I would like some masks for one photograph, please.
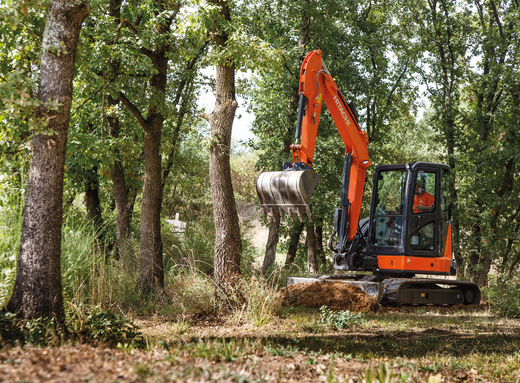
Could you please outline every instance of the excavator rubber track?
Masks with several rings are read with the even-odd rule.
[[[356,280],[359,276],[353,275],[319,275],[306,278],[298,277],[286,277],[286,286],[293,284],[318,282],[322,283],[339,282],[352,284],[360,288],[367,294],[375,297],[382,306],[420,305],[451,306],[460,304],[469,305],[479,305],[481,297],[480,289],[475,283],[471,282],[444,279],[428,278],[390,278],[379,281],[375,281],[373,276],[365,276],[360,279]]]

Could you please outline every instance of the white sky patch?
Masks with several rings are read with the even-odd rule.
[[[241,97],[237,95],[236,98],[238,105],[232,129],[232,140],[237,141],[248,141],[251,139],[255,139],[256,137],[251,131],[251,126],[254,119],[254,116],[247,112],[247,101]],[[204,108],[208,114],[214,109],[215,103],[215,95],[210,87],[206,87],[199,98],[198,103],[199,108]],[[210,77],[215,77],[215,67],[211,67],[202,70],[203,74]],[[235,77],[246,77],[250,75],[242,72],[237,72]]]

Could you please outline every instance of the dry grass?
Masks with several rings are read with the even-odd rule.
[[[148,351],[65,346],[53,349],[15,348],[0,353],[0,381],[26,380],[31,381],[126,381],[130,382],[187,381],[255,381],[406,382],[520,382],[520,321],[492,317],[487,309],[475,311],[420,308],[394,312],[385,311],[374,314],[364,314],[364,321],[353,328],[338,330],[320,325],[320,311],[301,308],[291,308],[274,315],[267,325],[257,326],[247,321],[235,325],[216,315],[197,315],[181,319],[177,316],[156,316],[137,319],[147,339]]]

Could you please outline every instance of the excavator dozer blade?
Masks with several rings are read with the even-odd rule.
[[[301,222],[304,213],[311,221],[311,212],[309,206],[312,194],[321,178],[321,176],[310,169],[304,170],[290,171],[264,172],[260,174],[256,181],[256,188],[262,209],[266,218],[269,214],[275,216],[279,216],[282,220],[286,212],[293,218],[293,214],[297,214]]]

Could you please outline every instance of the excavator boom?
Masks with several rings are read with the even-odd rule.
[[[256,185],[261,205],[265,214],[283,217],[285,213],[302,215],[306,215],[311,219],[310,198],[321,177],[311,170],[314,156],[322,105],[325,102],[345,145],[345,163],[342,202],[348,212],[343,219],[348,221],[348,232],[344,234],[348,241],[352,240],[357,230],[365,180],[366,170],[371,163],[368,154],[368,137],[358,124],[355,108],[351,102],[346,102],[333,78],[322,61],[322,52],[316,49],[307,55],[301,67],[299,88],[300,100],[295,138],[295,143],[291,146],[294,161],[286,165],[284,171],[262,173],[257,180]]]

